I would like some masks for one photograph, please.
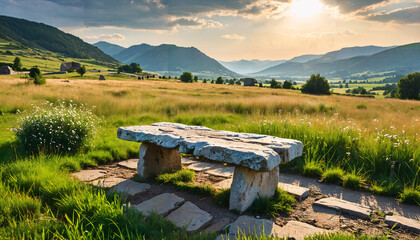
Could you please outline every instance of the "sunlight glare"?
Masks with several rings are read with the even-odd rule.
[[[319,14],[322,10],[324,5],[320,2],[317,0],[293,0],[290,10],[291,15],[300,18],[308,18],[313,17]]]

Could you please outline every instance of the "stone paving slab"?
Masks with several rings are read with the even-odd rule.
[[[227,225],[232,221],[228,218],[223,218],[216,223],[205,229],[203,232],[208,233],[212,233],[219,232]]]
[[[234,169],[236,168],[232,167],[227,167],[223,166],[219,168],[212,169],[205,171],[208,174],[215,176],[228,178],[233,177]]]
[[[323,207],[336,210],[337,211],[351,215],[361,218],[367,219],[370,215],[372,210],[368,207],[363,206],[359,204],[347,201],[333,197],[329,197],[329,198],[320,199],[313,204],[314,206]]]
[[[266,236],[271,236],[275,234],[279,231],[281,227],[275,224],[271,221],[266,219],[257,219],[253,217],[242,215],[236,221],[229,225],[229,234],[232,235],[243,234],[247,236],[255,236],[259,237]]]
[[[95,186],[101,187],[104,188],[108,188],[113,187],[126,180],[127,179],[115,177],[108,177],[110,178],[99,179],[95,180],[89,183]]]
[[[286,237],[292,238],[296,240],[304,240],[305,237],[311,236],[317,234],[327,233],[328,231],[324,229],[316,227],[313,226],[306,223],[301,222],[297,221],[289,221],[286,225],[282,227],[279,231],[275,233],[275,236],[281,238],[288,238]]]
[[[184,199],[174,194],[168,193],[164,193],[138,204],[133,206],[135,209],[141,212],[146,216],[148,216],[153,212],[155,212],[161,215],[166,215],[170,212],[179,207],[184,201]]]
[[[199,162],[199,161],[189,158],[182,157],[181,159],[181,163],[184,165],[188,165]]]
[[[95,180],[104,177],[106,174],[106,172],[107,171],[95,169],[97,170],[84,170],[70,174],[79,180],[82,181],[87,182]]]
[[[299,200],[301,201],[305,199],[309,196],[310,192],[310,190],[309,188],[301,187],[296,185],[284,183],[279,182],[278,185],[278,187],[294,196]]]
[[[143,183],[139,183],[129,179],[122,182],[121,182],[113,188],[117,190],[117,192],[127,194],[130,196],[133,196],[140,193],[147,191],[151,187],[149,184]]]
[[[186,232],[196,232],[199,230],[211,221],[213,217],[212,215],[202,210],[194,204],[188,201],[180,207],[169,214],[166,219],[172,222],[179,227],[186,227]]]
[[[139,159],[131,159],[123,161],[122,161],[118,163],[118,166],[120,166],[128,168],[133,170],[137,170],[137,166]]]
[[[197,172],[207,171],[210,170],[220,168],[220,164],[209,163],[203,162],[197,162],[188,166],[188,168]]]
[[[420,233],[420,222],[413,219],[408,218],[396,215],[391,215],[393,216],[386,216],[385,219],[385,223],[389,225],[392,228],[396,223],[396,227],[400,227],[405,228],[417,233]]]
[[[233,180],[234,179],[231,178],[224,180],[215,184],[215,187],[218,189],[227,189],[231,188],[231,187]]]

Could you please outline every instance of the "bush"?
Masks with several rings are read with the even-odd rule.
[[[26,151],[37,154],[41,151],[48,153],[72,153],[77,152],[83,147],[87,145],[93,137],[95,132],[95,126],[97,119],[91,111],[83,106],[78,106],[72,103],[58,102],[58,104],[54,104],[47,102],[42,106],[36,107],[34,111],[21,119],[21,126],[14,132],[23,145]]]
[[[420,72],[416,72],[416,73],[409,74],[405,77],[399,80],[398,85],[398,90],[399,98],[402,99],[414,99],[419,100],[420,98]]]
[[[32,79],[33,78],[37,75],[41,75],[41,73],[40,69],[36,66],[34,67],[32,67],[29,71],[29,75]]]
[[[342,179],[343,181],[343,186],[347,188],[358,190],[364,188],[364,183],[365,181],[362,176],[359,176],[355,173],[348,174],[344,175]]]
[[[273,78],[270,82],[270,88],[282,88],[282,84],[278,82],[274,79]]]
[[[39,85],[45,84],[47,82],[41,73],[40,69],[36,66],[32,68],[31,68],[29,72],[29,75],[34,84]]]
[[[86,72],[86,68],[83,64],[77,71],[80,75],[82,77]]]
[[[215,83],[218,84],[224,84],[224,81],[222,77],[219,77],[217,78]]]
[[[405,203],[412,204],[420,206],[420,191],[419,191],[414,188],[405,188],[403,192],[400,195],[399,199],[398,199],[400,203]]]
[[[182,72],[184,73],[180,76],[180,80],[183,82],[189,83],[193,82],[193,77],[191,73],[192,72]]]
[[[330,93],[330,86],[328,82],[325,78],[320,76],[320,74],[316,74],[318,75],[311,75],[311,76],[302,87],[301,89],[302,93],[317,94],[325,95],[329,95]]]
[[[46,79],[41,75],[36,74],[34,78],[33,79],[33,83],[36,85],[42,85],[46,83]]]
[[[303,168],[303,174],[306,176],[312,177],[319,178],[321,177],[323,173],[322,165],[320,162],[312,161],[308,161],[310,162],[306,162]]]
[[[293,89],[293,83],[291,81],[285,80],[285,82],[283,84],[283,88],[286,89]]]

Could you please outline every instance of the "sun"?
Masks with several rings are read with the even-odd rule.
[[[310,18],[315,16],[319,14],[322,10],[324,6],[325,5],[317,0],[293,0],[290,7],[290,11],[291,15],[300,18]]]

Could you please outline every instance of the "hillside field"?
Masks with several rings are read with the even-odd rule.
[[[333,95],[329,96],[302,95],[300,91],[199,83],[185,83],[172,79],[133,80],[131,77],[105,73],[106,81],[97,81],[98,73],[89,73],[82,79],[75,74],[47,76],[47,85],[36,86],[27,83],[26,79],[16,76],[0,76],[0,125],[2,130],[0,134],[0,191],[6,198],[0,197],[0,205],[5,206],[13,201],[22,208],[9,216],[2,215],[0,223],[0,236],[35,236],[44,228],[56,231],[84,234],[77,221],[96,221],[93,211],[101,216],[112,216],[113,221],[126,221],[128,217],[120,218],[123,209],[117,196],[107,196],[102,192],[83,185],[71,179],[67,173],[88,167],[136,156],[140,144],[118,140],[116,136],[118,127],[166,121],[205,126],[216,129],[264,134],[300,140],[304,143],[304,156],[281,166],[281,171],[293,172],[313,176],[310,170],[316,168],[323,172],[339,167],[349,174],[359,177],[362,181],[361,188],[379,194],[391,195],[402,202],[416,204],[420,195],[420,102],[394,99],[371,99]],[[86,104],[101,120],[100,128],[91,147],[77,154],[57,156],[53,155],[27,156],[21,152],[21,147],[11,129],[19,127],[20,117],[46,101],[54,103],[61,101],[74,104]],[[140,234],[156,234],[156,239],[169,236],[159,234],[175,231],[172,226],[154,218],[145,220],[148,227],[140,228]],[[73,209],[79,209],[68,225],[63,214],[71,215]],[[62,219],[60,223],[50,219]],[[129,226],[126,231],[137,226]],[[82,235],[74,235],[74,240]]]

